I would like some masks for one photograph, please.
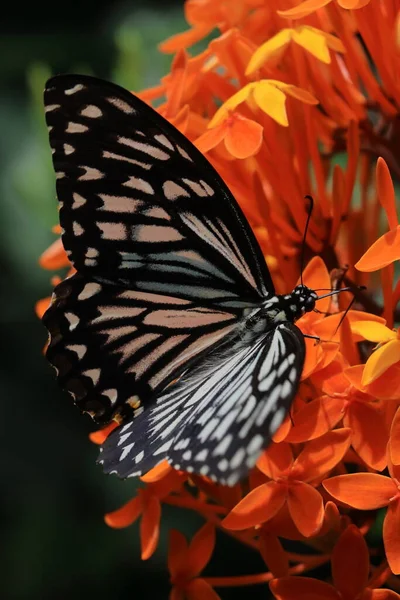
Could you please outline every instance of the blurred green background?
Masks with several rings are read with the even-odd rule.
[[[45,81],[51,74],[66,72],[91,73],[114,81],[132,90],[138,90],[156,84],[169,68],[171,58],[157,52],[157,44],[173,33],[186,29],[181,2],[154,2],[133,0],[124,3],[86,0],[75,5],[45,2],[28,4],[10,4],[2,15],[0,46],[1,61],[0,135],[0,258],[1,348],[0,377],[1,411],[0,459],[3,488],[0,497],[1,536],[0,597],[7,600],[87,599],[168,598],[169,586],[166,559],[168,529],[175,526],[190,536],[203,522],[198,516],[167,507],[164,511],[162,539],[158,551],[148,562],[140,562],[139,525],[118,531],[110,529],[103,523],[103,515],[121,505],[135,493],[137,483],[104,476],[96,463],[97,450],[86,437],[94,427],[89,418],[81,417],[70,401],[56,386],[53,373],[40,353],[47,337],[44,328],[34,315],[34,302],[50,293],[50,273],[38,268],[37,257],[55,238],[50,229],[57,221],[54,179],[42,105],[42,92]],[[216,576],[263,572],[265,568],[259,556],[219,534],[216,551],[205,574]],[[219,589],[222,600],[237,599],[248,593],[253,599],[269,597],[266,585],[252,588]]]

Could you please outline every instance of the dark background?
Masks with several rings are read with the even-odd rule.
[[[0,457],[2,488],[0,499],[0,541],[0,597],[5,600],[89,599],[168,598],[169,584],[166,563],[167,530],[175,526],[190,536],[203,522],[198,516],[168,507],[163,511],[163,530],[159,549],[149,561],[141,563],[138,524],[121,531],[111,530],[103,523],[103,514],[117,508],[134,494],[137,483],[104,476],[95,463],[97,449],[88,441],[87,434],[94,428],[89,418],[82,417],[56,386],[53,373],[41,353],[47,335],[34,314],[34,301],[50,293],[50,272],[41,271],[37,263],[38,256],[55,238],[51,231],[57,217],[53,175],[42,106],[42,92],[46,78],[58,72],[91,73],[114,81],[134,91],[153,85],[168,71],[171,58],[157,53],[156,44],[173,33],[186,29],[181,2],[110,2],[84,0],[80,2],[9,3],[0,20],[0,68],[1,72],[0,123],[0,383],[1,414]],[[211,577],[262,572],[265,568],[258,555],[241,547],[223,534],[219,534],[216,551],[205,573]],[[219,589],[222,600],[238,599],[247,594],[253,599],[269,597],[266,585],[251,588]]]

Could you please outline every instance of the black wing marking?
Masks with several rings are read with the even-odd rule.
[[[89,76],[63,75],[50,79],[45,90],[46,115],[56,174],[63,242],[70,259],[78,271],[135,289],[228,306],[253,304],[274,293],[274,287],[259,246],[239,206],[220,177],[200,152],[178,131],[155,111],[133,95],[116,85]]]
[[[149,399],[155,390],[163,386],[202,354],[208,348],[216,343],[236,326],[237,314],[219,309],[201,306],[191,301],[164,295],[132,290],[87,279],[78,273],[59,284],[55,290],[52,304],[43,317],[43,321],[50,333],[50,342],[46,353],[49,361],[57,369],[60,385],[71,393],[81,410],[88,412],[99,422],[106,422],[118,416],[119,420],[140,414],[146,407]]]
[[[166,458],[175,468],[207,476],[223,484],[234,485],[254,466],[263,448],[267,446],[287,413],[297,389],[304,361],[305,351],[303,335],[297,327],[290,323],[284,323],[257,338],[255,343],[229,350],[228,345],[224,356],[219,355],[220,350],[211,351],[208,360],[184,374],[179,381],[161,394],[150,410],[112,433],[104,444],[100,459],[105,471],[124,477],[141,475]]]

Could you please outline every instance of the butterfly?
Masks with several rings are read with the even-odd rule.
[[[235,485],[252,468],[287,414],[298,388],[305,357],[304,336],[294,322],[316,306],[317,293],[301,283],[288,295],[277,295],[261,249],[236,200],[210,163],[175,127],[137,97],[118,86],[86,75],[59,75],[48,80],[43,98],[54,164],[63,246],[76,272],[57,285],[43,321],[50,335],[46,357],[56,369],[59,384],[72,395],[78,407],[103,425],[114,420],[119,425],[104,442],[99,460],[105,471],[122,477],[141,476],[165,459],[176,469],[205,476],[226,485]]]

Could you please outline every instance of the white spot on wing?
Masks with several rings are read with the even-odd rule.
[[[97,118],[101,117],[103,113],[99,107],[94,105],[88,105],[83,109],[81,110],[80,114],[85,117],[92,118]]]
[[[73,199],[74,201],[71,207],[72,209],[76,209],[79,208],[86,203],[86,199],[79,194],[75,192],[73,194]]]
[[[78,300],[85,300],[91,297],[102,290],[101,285],[96,283],[87,283],[83,289],[78,296]]]
[[[172,181],[168,180],[163,183],[163,189],[165,197],[169,200],[175,200],[180,197],[190,197],[190,195],[183,187]]]
[[[119,98],[115,97],[109,97],[105,99],[111,104],[126,114],[133,114],[136,112],[134,108]]]
[[[67,89],[65,89],[65,95],[72,95],[79,91],[80,91],[84,88],[83,84],[77,84],[71,88]]]
[[[73,121],[69,122],[66,129],[66,133],[74,133],[72,134],[79,133],[83,133],[89,130],[87,126],[80,123],[72,122]]]
[[[156,147],[149,143],[139,142],[133,139],[120,136],[118,138],[118,142],[136,150],[144,153],[150,156],[155,159],[162,160],[167,160],[170,158],[169,154],[162,150]]]

